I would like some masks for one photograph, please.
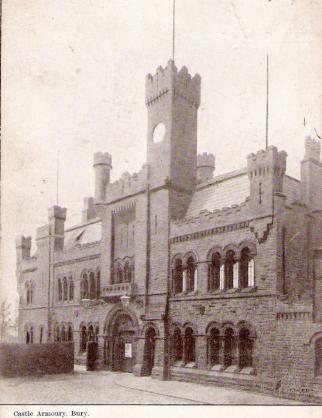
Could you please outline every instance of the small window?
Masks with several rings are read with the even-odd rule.
[[[195,261],[193,257],[192,256],[188,258],[187,263],[187,291],[193,291],[194,289],[195,271],[196,270]]]

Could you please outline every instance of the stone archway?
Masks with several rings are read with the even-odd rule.
[[[136,318],[132,312],[126,309],[120,307],[109,313],[105,325],[105,331],[107,344],[106,345],[106,365],[110,369],[114,371],[132,372],[136,359],[136,350],[138,330],[138,323]]]

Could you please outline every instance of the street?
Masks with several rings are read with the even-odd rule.
[[[138,404],[217,404],[234,405],[238,404],[251,405],[300,405],[300,402],[234,389],[212,386],[199,385],[194,383],[171,381],[162,381],[154,380],[149,377],[136,377],[131,374],[105,371],[95,372],[87,372],[78,366],[72,374],[50,375],[39,377],[25,377],[4,379],[0,380],[0,402],[10,404]]]

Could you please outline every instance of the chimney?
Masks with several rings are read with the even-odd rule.
[[[54,237],[54,251],[58,251],[63,249],[64,243],[64,225],[66,218],[66,213],[67,209],[57,206],[53,206],[48,209],[48,217],[50,230],[50,234]]]

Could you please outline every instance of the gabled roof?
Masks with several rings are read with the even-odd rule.
[[[66,230],[65,233],[64,249],[67,250],[73,248],[77,246],[82,245],[93,243],[101,241],[102,231],[102,223],[100,219],[95,219],[90,222],[84,224],[80,224],[72,227]]]

